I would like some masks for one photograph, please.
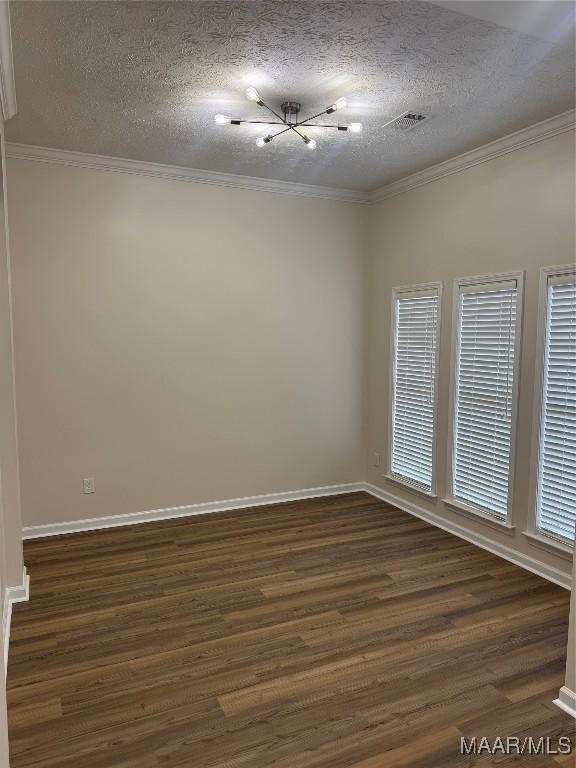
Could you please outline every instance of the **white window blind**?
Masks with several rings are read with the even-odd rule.
[[[428,491],[432,489],[437,334],[439,299],[439,288],[435,287],[422,290],[405,290],[394,292],[394,316],[391,455],[390,470],[392,475]]]
[[[542,531],[564,539],[573,540],[575,536],[576,510],[576,287],[574,275],[563,278],[549,278],[547,289],[546,330],[540,444],[537,508],[538,526]]]
[[[482,284],[460,285],[458,311],[454,433],[453,440],[452,497],[501,518],[506,518],[508,509],[513,401],[514,393],[515,353],[518,288],[516,280]]]

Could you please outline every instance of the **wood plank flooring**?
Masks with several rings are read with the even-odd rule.
[[[551,703],[563,683],[569,595],[566,591],[363,493],[236,511],[26,542],[24,555],[31,577],[31,601],[14,607],[8,681],[12,768],[445,768],[478,765],[574,766],[574,756],[481,757],[460,756],[460,737],[570,736],[576,748],[574,721]]]

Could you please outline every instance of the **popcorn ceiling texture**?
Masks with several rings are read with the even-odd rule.
[[[6,126],[9,141],[245,175],[354,189],[369,190],[561,112],[574,106],[574,46],[572,29],[554,43],[527,36],[465,14],[416,0],[398,2],[237,0],[214,2],[135,2],[32,0],[10,3],[19,114]],[[310,153],[293,133],[260,150],[254,140],[264,132],[258,126],[213,126],[215,112],[251,119],[265,119],[263,111],[243,98],[246,85],[255,84],[276,109],[285,98],[301,100],[305,112],[316,112],[344,94],[350,107],[333,117],[364,122],[361,136],[318,133],[318,150]],[[419,110],[434,118],[409,133],[402,133],[382,125],[406,110]]]

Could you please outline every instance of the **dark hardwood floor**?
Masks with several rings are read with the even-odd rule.
[[[12,768],[445,768],[478,765],[574,766],[574,756],[482,757],[460,756],[460,737],[534,736],[570,736],[576,748],[574,721],[551,703],[563,683],[569,595],[566,591],[369,496],[361,493],[31,541],[25,544],[25,558],[31,577],[31,601],[14,608],[8,679]]]

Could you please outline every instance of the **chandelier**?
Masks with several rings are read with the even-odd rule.
[[[330,129],[342,132],[360,133],[362,129],[362,124],[358,122],[353,122],[346,125],[340,125],[311,123],[311,121],[325,115],[329,115],[347,106],[347,100],[342,97],[325,109],[305,119],[300,119],[301,103],[294,101],[285,101],[281,105],[282,116],[264,102],[256,88],[251,86],[246,89],[247,98],[270,112],[277,120],[260,121],[254,120],[247,120],[232,118],[222,114],[216,114],[214,120],[217,125],[240,125],[244,123],[266,126],[283,126],[275,133],[269,133],[256,139],[257,147],[263,147],[278,137],[290,131],[296,133],[310,150],[314,150],[317,145],[316,141],[300,131],[301,128]]]

